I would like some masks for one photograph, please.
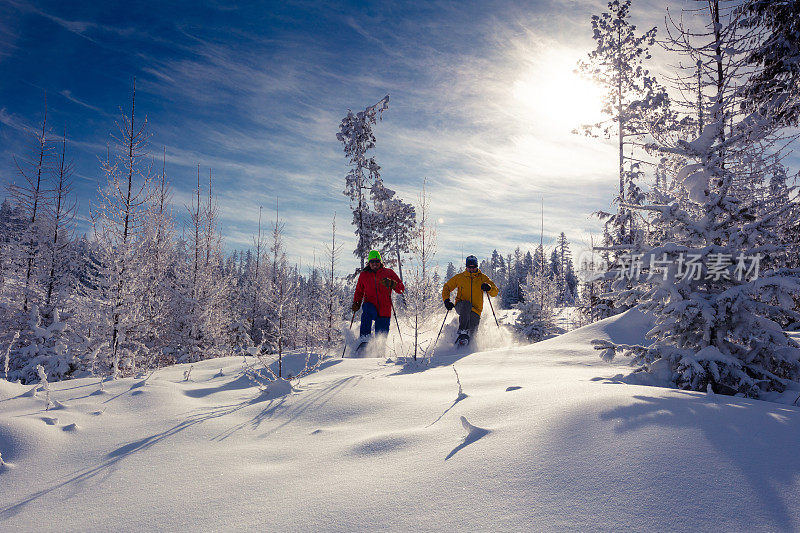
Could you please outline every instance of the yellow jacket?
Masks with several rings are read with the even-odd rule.
[[[495,297],[498,295],[499,291],[491,279],[479,270],[470,274],[467,270],[457,274],[445,283],[442,292],[443,300],[447,300],[453,290],[457,289],[457,293],[455,303],[465,300],[472,302],[472,310],[479,315],[482,313],[483,303],[483,292],[481,289],[481,283],[487,283],[492,287],[488,292],[490,296]]]

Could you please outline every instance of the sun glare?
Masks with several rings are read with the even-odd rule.
[[[577,56],[552,52],[545,55],[527,72],[514,82],[512,90],[513,97],[523,110],[522,119],[535,122],[534,127],[544,126],[553,131],[568,132],[584,124],[595,123],[602,119],[602,93],[599,87],[574,72]]]

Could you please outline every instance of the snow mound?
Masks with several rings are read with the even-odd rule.
[[[20,396],[25,393],[30,389],[30,385],[23,385],[15,383],[0,379],[0,401],[1,401],[15,397]]]
[[[622,344],[642,344],[647,345],[646,333],[654,327],[653,318],[634,308],[622,313],[568,332],[556,338],[545,341],[562,345],[566,344],[584,347],[590,347],[592,340],[597,339]]]

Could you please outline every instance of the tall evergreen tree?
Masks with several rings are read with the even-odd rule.
[[[791,206],[772,196],[764,171],[774,165],[774,149],[782,143],[774,121],[755,112],[744,112],[736,99],[736,88],[750,73],[744,52],[750,40],[741,23],[741,13],[734,10],[723,12],[717,0],[711,0],[706,8],[706,31],[681,29],[672,44],[704,67],[711,93],[704,116],[709,120],[695,139],[656,146],[659,152],[676,155],[686,162],[675,177],[676,186],[670,202],[645,208],[656,213],[652,223],[671,232],[670,242],[647,249],[642,257],[630,258],[626,277],[641,294],[640,307],[654,316],[657,325],[648,333],[649,343],[642,345],[619,345],[595,340],[596,347],[609,359],[618,351],[633,355],[632,364],[668,377],[680,388],[757,397],[771,391],[782,391],[800,376],[800,345],[784,333],[783,327],[800,319],[791,297],[800,293],[799,272],[780,263],[779,222]],[[624,302],[629,298],[630,291],[623,287],[616,296]]]
[[[371,192],[380,193],[381,186],[380,167],[368,153],[374,148],[376,140],[373,131],[373,127],[382,114],[388,107],[389,96],[387,95],[377,103],[355,114],[350,110],[341,122],[337,138],[342,144],[350,169],[346,177],[344,194],[349,197],[353,214],[353,223],[358,240],[354,253],[360,260],[362,270],[364,266],[364,259],[378,239],[379,218],[371,208],[369,200]]]
[[[758,69],[743,87],[744,101],[749,109],[758,110],[761,116],[773,118],[783,125],[796,126],[800,120],[800,21],[800,0],[747,0],[742,7],[745,14],[742,20],[743,26],[759,29],[757,46],[749,48],[746,60],[748,64]]]

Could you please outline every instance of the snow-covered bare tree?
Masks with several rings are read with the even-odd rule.
[[[327,348],[333,346],[334,342],[338,342],[338,334],[342,311],[341,288],[336,276],[336,270],[340,252],[341,245],[337,244],[336,235],[336,214],[334,213],[331,225],[331,243],[325,247],[327,256],[324,291],[325,303],[325,321],[326,325],[324,337]]]
[[[429,320],[441,307],[441,300],[438,296],[439,290],[434,281],[435,266],[434,261],[437,248],[435,223],[430,214],[430,202],[427,193],[425,180],[416,208],[419,218],[411,236],[410,248],[412,254],[408,262],[409,268],[406,276],[404,297],[405,305],[405,320],[413,334],[413,357],[415,361],[422,348],[421,339],[430,329],[436,326]]]
[[[53,173],[52,202],[45,203],[46,222],[44,236],[50,237],[41,244],[45,253],[46,273],[43,277],[43,284],[45,291],[44,304],[46,309],[62,301],[65,295],[61,292],[68,289],[71,284],[69,277],[71,273],[71,250],[73,225],[78,205],[72,196],[72,177],[74,172],[72,163],[66,159],[66,131],[62,143],[61,152],[57,159]]]
[[[284,248],[283,239],[285,224],[279,217],[278,211],[276,208],[276,218],[273,224],[270,251],[272,255],[270,295],[267,301],[267,321],[270,326],[270,331],[265,344],[278,353],[278,378],[283,377],[282,366],[282,357],[287,341],[291,341],[292,335],[291,323],[289,319],[291,303],[297,294],[298,284],[297,272],[289,267]]]
[[[267,277],[266,273],[265,256],[267,248],[266,236],[262,229],[262,206],[259,206],[258,228],[257,233],[253,238],[253,251],[248,250],[246,255],[247,259],[244,265],[244,271],[239,284],[240,290],[240,301],[245,304],[245,314],[248,332],[253,346],[261,345],[264,340],[266,310],[265,291],[269,285],[265,285]]]
[[[47,106],[45,98],[44,111],[40,130],[33,132],[35,146],[31,157],[15,159],[20,182],[9,184],[9,192],[26,220],[27,224],[20,240],[22,249],[19,255],[18,267],[22,272],[22,311],[26,314],[33,299],[40,300],[37,294],[36,273],[42,249],[42,241],[47,238],[42,223],[44,216],[45,204],[49,199],[46,185],[47,175],[52,169],[53,145],[50,141],[47,126]]]

